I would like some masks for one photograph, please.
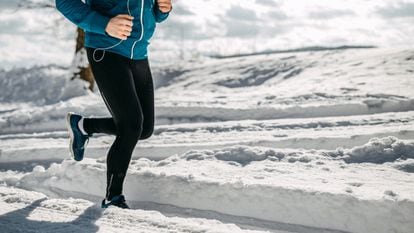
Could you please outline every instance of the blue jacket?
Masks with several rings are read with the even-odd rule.
[[[162,13],[159,9],[156,0],[85,0],[85,4],[80,0],[55,0],[57,9],[69,20],[85,31],[85,47],[89,47],[114,52],[129,58],[138,60],[147,58],[147,49],[149,42],[155,31],[156,22],[162,22],[168,17],[169,13]],[[129,14],[134,17],[131,35],[125,40],[121,40],[108,35],[105,31],[105,29],[110,19],[119,14]]]

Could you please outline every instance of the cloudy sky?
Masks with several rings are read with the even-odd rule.
[[[413,46],[414,30],[414,0],[174,0],[174,10],[167,22],[160,24],[155,37],[152,41],[150,52],[151,56],[162,60],[174,58],[178,55],[187,58],[194,58],[201,55],[212,54],[233,54],[302,47],[308,46],[373,45],[382,47]],[[56,9],[40,10],[24,10],[14,11],[17,1],[0,0],[0,55],[3,59],[2,63],[16,64],[24,60],[29,64],[41,61],[46,64],[49,60],[66,63],[70,61],[70,55],[73,50],[75,26],[64,19]],[[54,0],[35,0],[44,1],[54,2]]]
[[[200,47],[217,49],[223,52],[229,52],[274,49],[292,48],[317,45],[328,45],[332,46],[348,44],[353,45],[374,45],[383,47],[402,46],[411,46],[414,36],[414,0],[242,0],[228,0],[224,1],[216,0],[175,0],[174,13],[168,22],[161,26],[157,37],[164,38],[173,38],[177,41],[191,38],[202,42]]]

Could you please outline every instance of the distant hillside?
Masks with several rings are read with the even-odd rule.
[[[253,53],[245,53],[230,55],[213,55],[209,57],[221,59],[226,58],[244,57],[246,56],[259,55],[276,54],[287,53],[296,52],[323,51],[336,50],[357,49],[366,49],[379,48],[376,46],[363,46],[353,45],[349,46],[346,45],[342,46],[333,47],[319,46],[314,46],[298,48],[294,49],[280,50],[267,50],[259,52]]]

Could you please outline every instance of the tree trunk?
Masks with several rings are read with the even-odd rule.
[[[84,46],[85,33],[84,32],[81,28],[77,28],[77,33],[76,46],[75,55],[72,64],[72,71],[73,75],[72,79],[79,78],[88,82],[89,83],[89,87],[88,87],[92,92],[94,88],[94,79],[91,68],[87,60],[85,47]]]

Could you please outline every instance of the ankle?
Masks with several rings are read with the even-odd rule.
[[[84,125],[84,119],[86,118],[82,117],[80,121],[79,119],[78,126],[78,127],[84,136],[85,135],[89,136],[91,135],[87,132],[86,131]]]

